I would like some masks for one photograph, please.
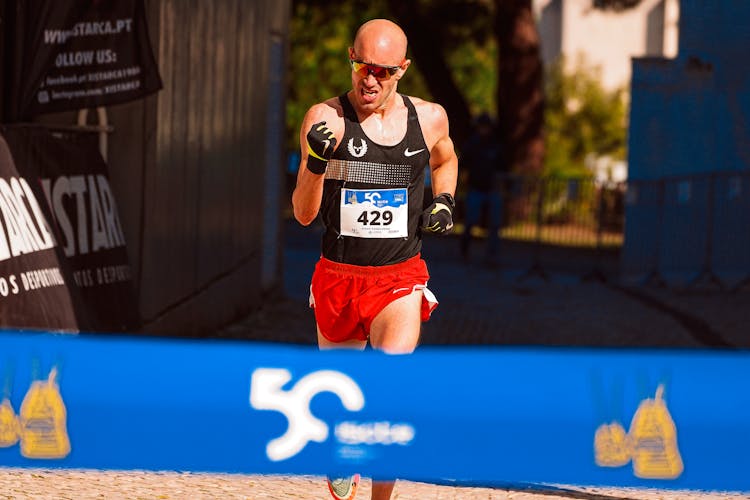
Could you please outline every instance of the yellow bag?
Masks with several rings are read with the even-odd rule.
[[[18,443],[20,430],[19,423],[11,403],[9,399],[5,398],[0,405],[0,447],[10,447]]]
[[[610,424],[603,424],[596,430],[594,442],[596,465],[603,467],[618,467],[626,465],[631,460],[631,450],[630,439],[622,425],[618,422],[613,422]]]
[[[634,473],[638,478],[655,479],[674,479],[680,476],[684,468],[677,444],[677,429],[663,399],[664,386],[659,384],[654,399],[649,398],[642,401],[632,419],[629,433],[632,445],[632,457]]]
[[[66,426],[66,409],[56,381],[57,369],[53,368],[50,372],[48,380],[33,382],[22,403],[19,414],[21,431],[20,435],[21,443],[21,453],[25,458],[40,459],[50,459],[63,458],[69,454],[71,448]]]

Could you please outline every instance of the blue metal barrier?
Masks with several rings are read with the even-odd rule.
[[[692,177],[670,179],[665,182],[665,192],[662,217],[663,224],[660,248],[659,272],[669,286],[685,286],[700,273],[705,260],[706,242],[708,235],[708,223],[710,215],[709,190],[711,178],[707,176],[690,176]]]
[[[634,181],[629,183],[626,196],[627,214],[624,235],[624,244],[621,257],[621,277],[626,282],[636,282],[647,281],[658,274],[660,259],[660,249],[663,227],[663,208],[664,186],[662,181]]]
[[[0,406],[0,466],[318,474],[358,471],[374,477],[476,483],[552,483],[750,491],[750,392],[750,353],[726,351],[654,351],[541,348],[422,348],[411,356],[390,356],[374,351],[318,351],[312,347],[201,340],[175,340],[5,332],[0,335],[0,373],[4,373],[3,400]]]
[[[750,174],[744,173],[725,173],[716,177],[714,204],[712,208],[714,222],[712,234],[710,268],[722,282],[731,288],[750,278],[750,225]]]

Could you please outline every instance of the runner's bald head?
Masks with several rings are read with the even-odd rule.
[[[374,19],[364,23],[358,30],[356,34],[353,46],[355,53],[361,54],[366,48],[379,52],[388,52],[398,57],[400,63],[406,56],[408,41],[405,33],[399,26],[391,21],[384,19]]]

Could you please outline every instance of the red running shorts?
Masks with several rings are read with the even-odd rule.
[[[321,257],[315,268],[310,289],[310,307],[314,308],[316,321],[321,334],[331,342],[343,342],[349,340],[367,340],[373,319],[390,303],[417,290],[422,290],[421,321],[427,321],[438,303],[435,297],[426,287],[429,276],[425,261],[418,254],[404,262],[382,266],[360,266],[335,262]]]

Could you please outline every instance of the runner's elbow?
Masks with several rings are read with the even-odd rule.
[[[294,209],[294,217],[301,225],[306,226],[310,225],[314,220],[317,215],[317,211],[307,210],[302,209],[295,206]]]
[[[314,220],[317,215],[320,205],[312,202],[304,196],[304,192],[296,188],[292,195],[292,205],[294,218],[303,226],[307,226]]]

